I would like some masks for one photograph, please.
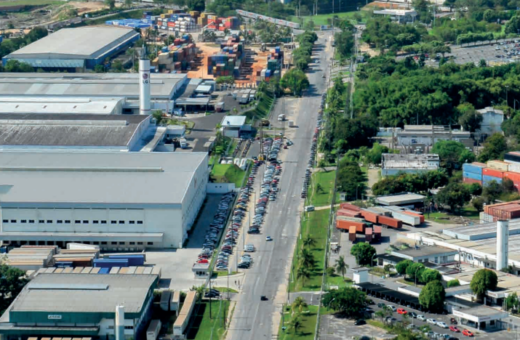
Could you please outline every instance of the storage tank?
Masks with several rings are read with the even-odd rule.
[[[509,226],[509,222],[506,220],[499,220],[497,223],[497,252],[496,265],[497,263],[496,269],[501,270],[508,267],[508,248]]]
[[[115,318],[115,336],[116,340],[125,340],[124,329],[125,331],[125,315],[124,306],[118,305],[117,307],[116,305]]]

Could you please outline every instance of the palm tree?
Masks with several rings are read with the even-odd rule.
[[[305,248],[301,250],[300,257],[300,265],[306,268],[307,269],[313,269],[316,263],[316,259],[315,261],[313,254],[307,249]]]
[[[312,246],[316,245],[316,240],[311,236],[313,235],[308,235],[303,239],[303,243],[304,247],[314,247]]]
[[[344,259],[344,256],[340,256],[338,260],[336,260],[335,267],[337,272],[341,273],[344,279],[347,270],[349,267],[346,263]]]
[[[303,297],[298,297],[293,301],[292,305],[292,309],[293,313],[297,310],[301,313],[305,307],[306,309],[308,305]]]
[[[298,332],[303,326],[302,322],[301,317],[299,314],[295,314],[291,319],[288,324],[288,329],[294,329],[295,334],[299,333]]]
[[[297,275],[297,279],[301,279],[302,281],[302,286],[306,285],[305,284],[305,280],[309,279],[310,277],[310,271],[306,268],[303,266],[299,266],[297,272],[296,277]]]

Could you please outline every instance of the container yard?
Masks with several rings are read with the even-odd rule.
[[[262,81],[269,81],[271,77],[280,77],[282,68],[283,67],[284,53],[278,45],[270,53],[267,58],[267,67],[264,69],[256,71],[256,83],[258,84]]]
[[[502,183],[503,179],[506,178],[510,179],[513,183],[517,191],[520,191],[520,153],[516,152],[510,152],[505,155],[505,161],[493,160],[489,161],[485,164],[476,162],[469,164],[463,164],[463,182],[468,184],[477,183],[483,186],[489,185],[490,182],[494,181],[498,183]],[[485,222],[490,219],[484,217]]]
[[[235,35],[229,37],[227,42],[221,44],[221,49],[220,53],[216,53],[207,57],[207,72],[215,77],[224,76],[232,76],[237,79],[240,75],[240,69],[241,63],[244,53],[244,49],[239,37]]]
[[[198,51],[196,45],[192,41],[189,35],[185,34],[180,38],[175,39],[173,44],[168,46],[164,46],[158,54],[158,57],[151,62],[152,66],[158,67],[160,72],[167,71],[182,71],[193,68]]]

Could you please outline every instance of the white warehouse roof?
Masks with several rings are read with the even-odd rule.
[[[124,98],[74,98],[52,97],[0,97],[0,113],[37,114],[41,113],[64,114],[117,114],[121,113],[122,107],[125,102]]]
[[[242,127],[246,122],[246,116],[226,116],[222,119],[221,126],[224,127]]]
[[[156,207],[181,207],[189,186],[198,180],[195,176],[196,171],[202,168],[207,172],[207,153],[168,153],[76,152],[2,152],[0,156],[0,207],[76,207],[103,208],[109,207],[136,208],[149,206]]]
[[[34,58],[47,59],[56,58],[79,59],[94,59],[103,55],[108,51],[129,40],[133,39],[139,35],[135,30],[127,28],[110,26],[92,26],[90,27],[68,28],[62,29],[30,44],[10,54],[6,57],[10,59],[23,58]]]

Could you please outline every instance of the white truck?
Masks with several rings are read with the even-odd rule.
[[[285,115],[284,114],[280,114],[278,117],[278,121],[284,121],[285,119]]]
[[[188,148],[188,143],[186,139],[184,138],[180,138],[180,145],[182,149],[184,149]]]
[[[159,333],[161,329],[161,321],[157,319],[155,319],[151,321],[149,326],[146,332],[146,340],[156,340]]]

